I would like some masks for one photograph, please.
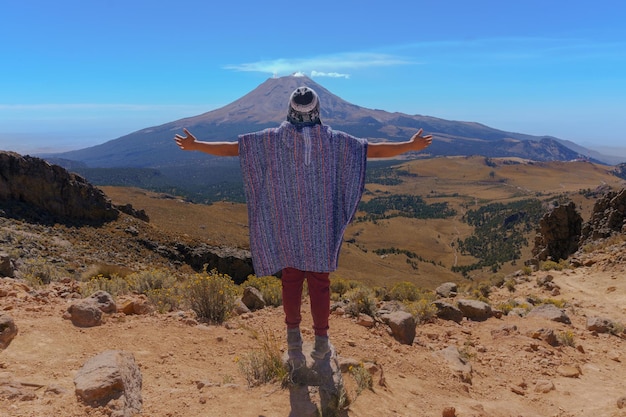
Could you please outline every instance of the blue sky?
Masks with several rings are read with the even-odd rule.
[[[102,0],[98,1],[0,0],[0,148],[26,153],[75,149],[99,144],[137,130],[209,111],[230,103],[273,76],[302,72],[347,101],[366,107],[482,123],[498,129],[538,135],[551,135],[593,148],[626,147],[626,2],[621,0],[571,1],[466,1],[335,1],[296,2],[220,1]]]

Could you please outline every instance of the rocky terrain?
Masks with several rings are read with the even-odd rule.
[[[169,268],[176,274],[192,273],[208,258],[227,263],[230,255],[210,258],[217,251],[184,236],[173,236],[159,229],[132,207],[111,206],[113,219],[73,218],[33,203],[23,194],[20,198],[1,202],[0,227],[0,415],[13,417],[58,416],[140,416],[163,417],[212,416],[290,416],[290,390],[279,380],[251,387],[239,366],[242,357],[270,342],[285,350],[283,316],[280,307],[268,307],[233,316],[223,325],[204,325],[188,309],[157,313],[140,295],[132,294],[111,301],[97,298],[92,305],[83,298],[81,278],[91,266],[105,262],[135,270],[147,266]],[[626,318],[626,236],[624,232],[624,192],[615,192],[598,201],[590,222],[583,222],[565,209],[544,219],[534,253],[545,259],[482,288],[481,294],[458,282],[437,287],[436,316],[415,326],[415,335],[406,341],[383,317],[382,311],[392,307],[380,301],[377,315],[353,317],[337,307],[331,317],[331,338],[339,357],[349,404],[337,414],[352,416],[537,417],[626,416],[626,355],[624,325]],[[91,401],[97,394],[84,388],[90,369],[102,370],[112,368],[114,399]],[[24,280],[28,266],[40,259],[54,279],[42,286]],[[567,242],[568,260],[543,268],[561,246],[554,241]],[[88,327],[74,315],[80,305],[101,319]],[[313,340],[307,302],[303,311],[305,340]],[[363,387],[355,368],[367,369],[372,386]],[[245,265],[246,255],[239,253],[229,263]],[[312,388],[311,397],[317,402],[318,392]],[[575,234],[582,236],[571,246]]]

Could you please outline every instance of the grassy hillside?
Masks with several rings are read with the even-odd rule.
[[[626,182],[612,174],[612,167],[583,162],[532,162],[516,159],[492,159],[481,157],[452,157],[409,161],[390,161],[369,165],[366,190],[360,210],[346,233],[337,276],[364,281],[373,286],[392,286],[395,282],[408,281],[429,289],[445,281],[479,280],[497,274],[505,274],[520,268],[529,257],[538,219],[554,204],[575,201],[583,219],[587,220],[597,193],[607,188],[620,189]],[[193,204],[178,198],[134,188],[116,187],[102,187],[115,203],[131,203],[138,209],[144,209],[150,217],[152,224],[171,233],[185,234],[217,245],[247,247],[247,214],[245,203],[219,202],[211,205]],[[478,243],[486,245],[473,250],[468,249]],[[374,209],[378,216],[371,216]]]

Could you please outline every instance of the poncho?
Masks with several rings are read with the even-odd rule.
[[[367,140],[354,137],[321,124],[311,126],[297,127],[288,122],[284,122],[278,127],[239,136],[239,154],[248,209],[250,244],[254,269],[257,276],[272,275],[287,267],[316,272],[332,272],[337,268],[339,253],[345,230],[355,213],[364,188],[367,154]]]

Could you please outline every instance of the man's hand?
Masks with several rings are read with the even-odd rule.
[[[178,134],[175,135],[174,139],[179,148],[183,150],[195,150],[197,147],[197,141],[196,137],[192,134],[185,128],[183,129],[185,136]]]
[[[424,130],[420,128],[418,132],[414,135],[412,137],[409,142],[411,143],[411,150],[416,151],[423,149],[431,145],[433,136],[431,135],[422,136]]]

